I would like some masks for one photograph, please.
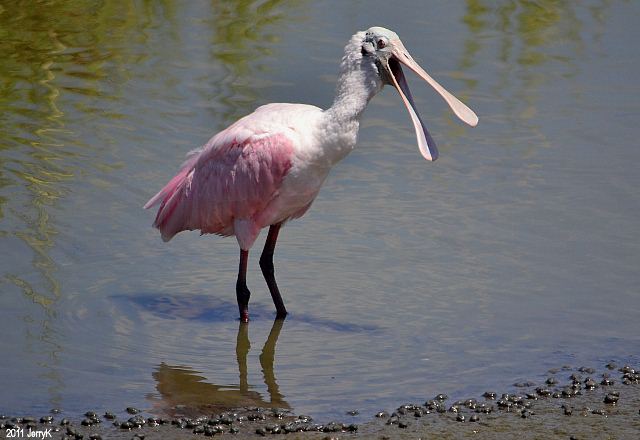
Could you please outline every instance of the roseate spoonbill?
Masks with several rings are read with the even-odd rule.
[[[202,147],[190,153],[179,171],[162,190],[146,203],[145,209],[161,203],[154,223],[165,242],[183,230],[200,230],[202,234],[214,233],[223,236],[235,235],[240,247],[240,261],[236,292],[241,321],[249,321],[248,305],[250,294],[246,281],[248,253],[262,228],[269,226],[268,236],[260,260],[260,266],[275,305],[278,318],[284,318],[287,313],[274,276],[273,254],[280,229],[286,221],[300,217],[307,211],[317,195],[332,166],[355,148],[360,118],[369,100],[388,83],[396,88],[412,119],[420,152],[425,159],[432,161],[439,157],[436,145],[417,112],[401,66],[405,65],[434,88],[463,122],[473,127],[479,122],[475,113],[447,91],[422,69],[410,55],[396,33],[381,27],[373,27],[354,34],[346,46],[341,63],[334,102],[327,111],[311,105],[275,103],[262,106],[214,136]]]

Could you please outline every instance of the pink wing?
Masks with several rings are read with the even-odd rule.
[[[252,219],[262,212],[276,196],[284,178],[291,167],[293,151],[293,143],[285,134],[265,134],[249,136],[235,136],[227,129],[216,136],[199,152],[190,157],[176,176],[155,196],[144,207],[149,208],[157,203],[161,202],[154,224],[161,232],[163,240],[167,241],[180,231],[200,229],[202,233],[215,233],[221,235],[233,235],[234,219]]]

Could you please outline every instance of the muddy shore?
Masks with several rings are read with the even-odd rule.
[[[496,439],[640,439],[640,372],[637,366],[609,364],[597,368],[565,366],[549,371],[546,380],[541,383],[515,383],[508,394],[489,389],[484,395],[452,402],[446,395],[428,396],[421,402],[411,402],[394,409],[382,409],[367,422],[357,425],[352,423],[347,413],[342,420],[321,424],[315,422],[311,416],[293,414],[289,411],[270,408],[247,408],[229,409],[182,406],[171,408],[164,414],[147,414],[130,407],[119,412],[87,411],[82,418],[73,418],[57,408],[45,415],[0,415],[0,433],[6,438],[43,438],[79,440],[118,439],[136,440],[173,439],[199,439],[210,437],[249,439],[284,435],[292,439],[420,439]]]

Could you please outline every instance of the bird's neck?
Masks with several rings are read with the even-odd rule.
[[[355,148],[359,126],[359,120],[370,99],[382,89],[383,84],[378,75],[377,68],[370,57],[362,57],[361,48],[363,33],[357,33],[345,48],[345,53],[341,63],[340,73],[338,79],[335,98],[332,106],[324,112],[321,127],[321,136],[323,140],[323,151],[321,158],[330,166],[341,160]]]
[[[359,58],[353,61],[346,54],[341,63],[341,71],[337,81],[336,93],[333,104],[327,111],[327,115],[340,125],[349,124],[354,122],[358,122],[360,117],[371,98],[381,90],[382,84],[375,73],[375,66],[366,65],[370,61]]]

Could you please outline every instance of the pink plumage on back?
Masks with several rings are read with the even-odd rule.
[[[190,157],[178,174],[156,195],[145,205],[146,209],[161,201],[154,224],[161,232],[163,240],[167,241],[180,231],[200,229],[202,233],[213,233],[226,236],[234,234],[234,219],[254,219],[265,210],[276,196],[284,178],[291,166],[291,159],[293,148],[290,140],[283,134],[251,136],[239,142],[235,139],[228,141],[223,132],[201,151]],[[266,225],[256,225],[258,230]]]

